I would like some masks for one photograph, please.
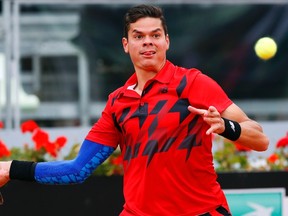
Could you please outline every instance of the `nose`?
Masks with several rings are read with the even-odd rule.
[[[148,36],[147,35],[144,39],[143,45],[145,46],[152,45],[153,44],[151,38]]]

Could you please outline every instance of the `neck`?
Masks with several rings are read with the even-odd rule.
[[[137,85],[135,86],[135,90],[138,89],[142,91],[144,89],[146,82],[154,78],[157,74],[164,66],[166,62],[165,60],[162,65],[156,70],[150,70],[139,68],[135,68],[137,79]]]
[[[136,70],[137,82],[137,83],[135,87],[135,91],[137,89],[142,91],[143,90],[145,85],[147,82],[155,77],[157,73],[155,72],[143,72],[145,73],[137,72]]]

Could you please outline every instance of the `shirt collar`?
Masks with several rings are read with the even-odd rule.
[[[156,80],[161,83],[169,83],[174,73],[175,65],[173,65],[170,61],[166,60],[166,62],[164,66],[156,75],[153,79],[154,80]],[[129,85],[130,86],[136,83],[137,81],[136,73],[134,71],[134,73],[127,81],[124,86],[126,87],[123,89],[127,89]]]
[[[162,69],[160,70],[152,80],[155,80],[159,82],[164,84],[168,84],[170,81],[174,73],[175,69],[175,65],[173,65],[170,61],[166,60],[166,62]],[[137,82],[137,77],[135,71],[132,76],[128,79],[124,85],[124,87],[121,92],[120,95],[125,94],[125,92],[130,90],[131,92],[131,89],[129,89],[129,86],[135,85]]]
[[[164,66],[156,75],[153,79],[156,80],[161,83],[165,84],[169,83],[171,79],[174,74],[175,69],[175,65],[173,65],[170,61],[166,60],[166,62]]]

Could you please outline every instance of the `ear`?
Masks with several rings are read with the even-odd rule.
[[[122,39],[122,45],[125,53],[129,53],[128,43],[128,39],[124,37]]]
[[[170,39],[168,33],[166,36],[167,50],[169,50],[170,44]]]

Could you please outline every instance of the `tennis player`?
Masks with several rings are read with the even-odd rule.
[[[123,157],[124,175],[124,194],[125,202],[121,216],[160,216],[231,215],[229,207],[224,194],[217,180],[217,175],[213,167],[212,142],[212,134],[215,133],[257,151],[264,151],[268,148],[269,140],[258,123],[247,116],[226,94],[216,82],[195,68],[184,68],[175,65],[166,58],[166,53],[169,48],[170,41],[166,24],[161,8],[149,5],[138,5],[129,9],[124,18],[124,35],[122,41],[124,51],[129,55],[134,66],[135,72],[124,85],[110,94],[105,108],[100,119],[94,124],[83,142],[79,153],[75,159],[64,161],[42,162],[19,161],[15,160],[0,163],[0,186],[4,185],[11,179],[37,182],[43,184],[72,184],[84,182],[99,165],[120,145]]]

